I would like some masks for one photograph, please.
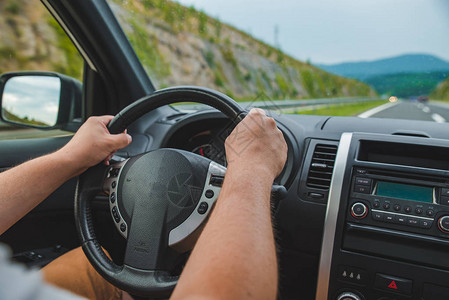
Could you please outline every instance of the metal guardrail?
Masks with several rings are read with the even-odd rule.
[[[380,99],[377,97],[347,97],[345,98],[322,98],[314,99],[292,100],[269,100],[259,101],[261,100],[253,101],[240,101],[239,104],[244,108],[254,108],[254,107],[273,110],[277,110],[302,107],[306,106],[323,105],[333,104],[352,103],[375,101]],[[181,105],[174,105],[175,108],[181,111],[195,111],[202,110],[210,108],[209,106],[202,104],[183,104]]]

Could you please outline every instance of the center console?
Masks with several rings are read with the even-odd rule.
[[[432,300],[449,299],[449,141],[426,138],[355,133],[344,133],[340,141],[333,173],[329,195],[321,255],[316,300]]]

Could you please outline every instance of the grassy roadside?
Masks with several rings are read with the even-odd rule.
[[[377,100],[379,101],[374,101],[358,103],[345,103],[332,105],[328,105],[324,107],[320,107],[315,109],[298,110],[291,112],[295,114],[318,115],[341,116],[355,116],[375,107],[379,106],[388,102],[384,100]]]

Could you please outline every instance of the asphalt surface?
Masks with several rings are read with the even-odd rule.
[[[405,100],[386,104],[364,113],[360,115],[360,117],[381,118],[404,119],[430,121],[441,123],[449,122],[449,104],[430,101],[426,103],[422,103],[414,101],[407,101]]]

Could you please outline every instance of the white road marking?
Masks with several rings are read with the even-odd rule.
[[[363,118],[368,118],[375,114],[376,114],[382,111],[390,108],[399,104],[399,102],[394,102],[392,103],[387,103],[369,110],[358,115],[358,117]]]
[[[422,109],[422,111],[426,113],[430,113],[430,108],[426,106],[425,105]]]
[[[436,113],[433,113],[431,116],[431,117],[435,122],[440,123],[444,123],[446,122],[445,118],[440,115]]]

